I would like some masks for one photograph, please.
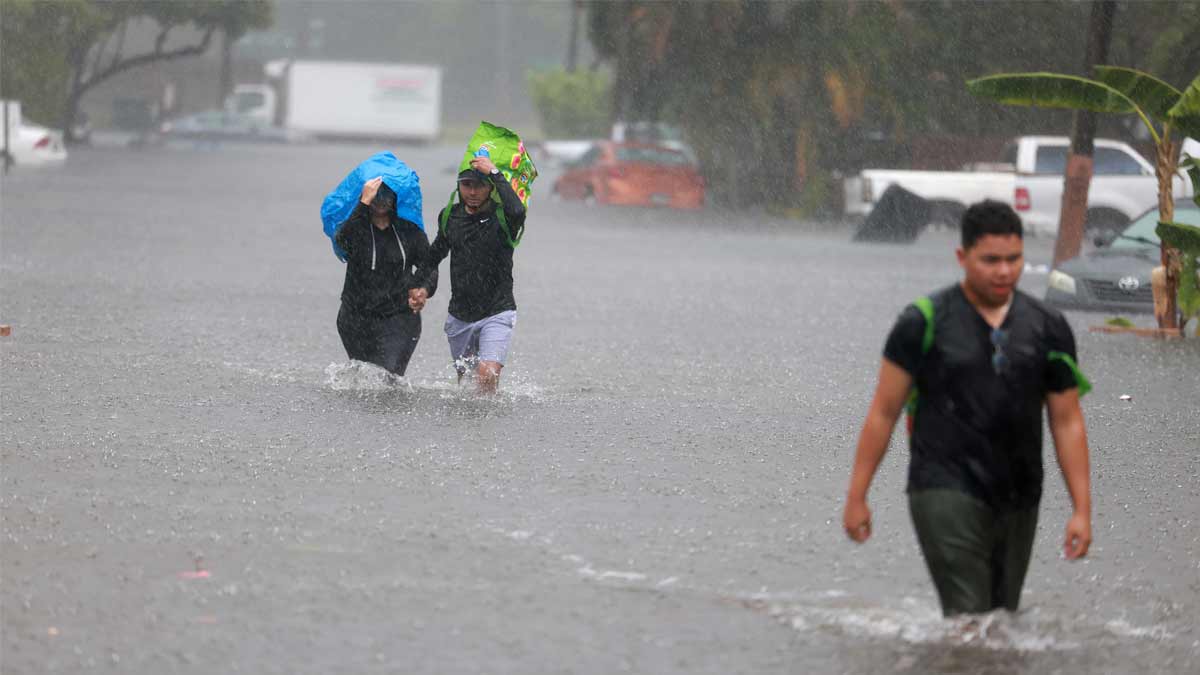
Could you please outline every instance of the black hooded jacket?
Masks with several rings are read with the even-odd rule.
[[[526,209],[510,184],[500,174],[491,180],[505,214],[507,233],[496,214],[497,203],[489,199],[481,212],[469,215],[461,202],[450,207],[445,229],[440,228],[431,248],[428,270],[434,275],[441,260],[450,254],[451,294],[448,312],[460,321],[475,322],[504,311],[517,309],[513,293],[513,247],[508,238],[519,239],[525,228]],[[437,284],[435,275],[430,283]]]
[[[430,297],[436,291],[438,275],[436,262],[429,261],[430,248],[427,237],[414,223],[401,219],[393,212],[390,227],[380,230],[372,225],[369,205],[359,203],[350,216],[339,228],[335,236],[336,243],[347,255],[347,265],[341,300],[345,307],[356,314],[374,317],[387,317],[411,312],[408,303],[408,290],[418,286],[428,287]]]

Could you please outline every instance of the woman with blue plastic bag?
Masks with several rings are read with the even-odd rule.
[[[397,194],[379,177],[365,181],[359,199],[349,217],[337,227],[334,239],[347,264],[337,323],[338,331],[349,358],[375,364],[397,375],[403,376],[422,332],[420,313],[427,298],[436,292],[437,278],[436,264],[429,270],[429,245],[427,237],[418,224],[400,217],[397,208]],[[410,298],[409,290],[421,287],[426,292]]]

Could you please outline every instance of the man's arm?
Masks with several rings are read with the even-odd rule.
[[[428,298],[433,296],[436,292],[438,280],[438,263],[431,261],[432,249],[425,234],[417,231],[411,238],[413,242],[413,280],[414,286],[408,290],[408,306],[415,312],[419,312],[423,309]]]
[[[1073,505],[1073,513],[1066,526],[1064,552],[1068,559],[1077,559],[1086,555],[1091,544],[1089,455],[1087,444],[1086,431],[1077,387],[1060,392],[1049,392],[1046,398],[1050,428],[1055,445],[1058,462]]]
[[[438,267],[443,259],[448,255],[450,248],[449,237],[439,229],[432,246],[430,245],[414,271],[414,278],[415,286],[409,290],[409,307],[419,312],[426,300],[436,292],[438,277]],[[438,221],[440,224],[440,213]]]
[[[871,515],[866,499],[870,484],[887,449],[893,428],[902,411],[913,384],[913,377],[898,365],[885,358],[881,362],[877,387],[862,430],[857,448],[843,515],[843,524],[848,536],[855,541],[864,543],[871,533]]]
[[[523,224],[526,213],[525,207],[509,182],[507,181],[502,173],[491,174],[492,182],[500,197],[505,214],[510,222],[515,222],[519,221]]]

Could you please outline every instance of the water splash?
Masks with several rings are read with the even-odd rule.
[[[742,600],[746,606],[766,613],[799,631],[898,641],[915,645],[964,646],[998,652],[1060,652],[1080,649],[1084,644],[1145,640],[1160,641],[1169,640],[1174,636],[1162,626],[1134,626],[1124,621],[1065,619],[1035,607],[1015,613],[999,610],[985,614],[944,618],[936,604],[905,597],[896,605],[874,605],[848,595],[843,596],[826,592],[813,597],[811,602],[778,602],[759,595]]]
[[[352,360],[347,363],[332,363],[324,369],[328,386],[335,391],[359,391],[363,392],[402,391],[412,391],[413,387],[406,378],[394,374],[373,364]]]

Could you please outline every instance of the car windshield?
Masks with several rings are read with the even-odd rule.
[[[624,162],[655,164],[673,166],[679,166],[689,164],[686,156],[679,152],[663,148],[649,147],[623,147],[616,150],[617,161]]]
[[[1158,220],[1159,213],[1157,209],[1152,209],[1144,214],[1125,229],[1110,245],[1113,249],[1135,249],[1150,246],[1159,246],[1160,242],[1155,230]],[[1192,202],[1176,202],[1174,221],[1182,223],[1200,226],[1200,209]]]

